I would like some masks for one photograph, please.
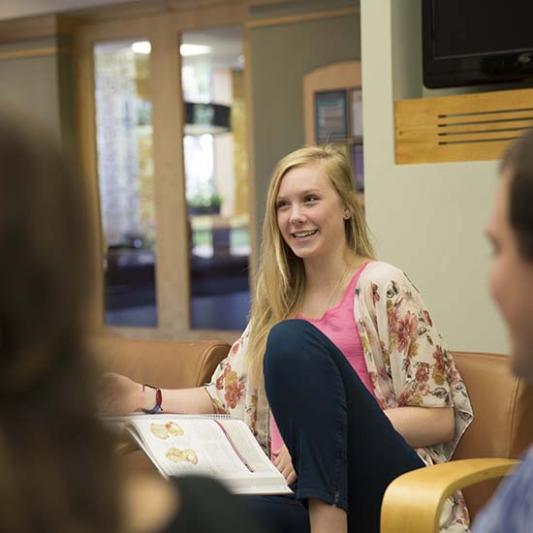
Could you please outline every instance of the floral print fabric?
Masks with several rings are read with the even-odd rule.
[[[373,261],[362,272],[355,290],[354,313],[367,367],[375,398],[383,409],[407,406],[432,407],[454,406],[455,418],[455,436],[450,442],[415,450],[427,465],[449,460],[460,438],[472,420],[473,414],[465,386],[452,358],[447,352],[418,291],[401,270],[385,262]],[[270,443],[270,413],[264,393],[247,380],[245,356],[249,333],[248,328],[233,345],[227,358],[220,363],[206,389],[216,410],[244,420],[268,455]],[[446,502],[441,519],[441,531],[452,533],[468,530],[468,514],[462,496],[458,493]]]

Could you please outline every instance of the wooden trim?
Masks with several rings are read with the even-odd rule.
[[[0,44],[53,37],[60,35],[71,34],[74,32],[76,21],[67,15],[61,15],[53,14],[0,21]]]
[[[248,162],[249,186],[249,196],[248,200],[251,253],[249,259],[249,284],[251,300],[252,300],[254,291],[253,290],[256,284],[257,266],[259,255],[259,240],[258,236],[259,230],[256,223],[256,184],[255,161],[253,97],[252,60],[252,52],[250,31],[246,26],[244,29],[244,43],[245,70],[244,72],[245,80],[247,130],[247,144]]]
[[[154,17],[146,17],[138,19],[108,20],[96,23],[86,24],[80,27],[79,34],[84,36],[84,39],[92,43],[102,41],[110,41],[123,39],[148,38]]]
[[[4,52],[0,51],[0,60],[6,60],[26,58],[30,58],[51,56],[55,56],[59,54],[66,54],[72,52],[68,49],[63,47],[45,47],[47,48],[31,49],[27,49],[8,51]]]
[[[240,3],[222,3],[214,5],[206,5],[192,9],[184,10],[168,15],[173,26],[178,31],[197,31],[212,28],[214,29],[226,26],[244,26],[247,14],[246,6]]]
[[[58,31],[57,17],[53,14],[48,16],[43,16],[4,21],[0,22],[0,43],[16,42],[24,40],[50,37],[56,35]]]
[[[92,323],[97,327],[104,327],[104,281],[101,268],[105,253],[100,209],[97,164],[94,89],[94,68],[92,50],[92,43],[85,33],[80,33],[75,39],[76,59],[75,70],[76,74],[76,130],[78,138],[78,149],[80,162],[87,192],[93,237],[96,243],[95,250],[96,260],[98,267],[94,282],[95,286],[94,295],[90,312]]]
[[[90,7],[76,12],[75,17],[79,22],[87,24],[98,24],[113,21],[123,21],[127,18],[134,19],[165,15],[163,16],[171,17],[175,14],[181,16],[185,13],[201,9],[205,10],[209,10],[221,7],[228,6],[232,8],[239,7],[245,0],[139,0],[133,3],[105,5],[94,7]]]
[[[397,164],[406,164],[485,160],[499,159],[510,142],[518,137],[527,129],[533,126],[533,88],[439,97],[395,101],[395,152]]]
[[[343,16],[356,15],[360,14],[360,9],[355,7],[347,7],[334,10],[320,11],[316,12],[291,15],[254,20],[246,22],[246,27],[250,29],[271,26],[276,26],[310,21]]]
[[[337,63],[316,69],[306,74],[303,79],[305,140],[306,144],[315,144],[315,119],[314,98],[316,92],[330,90],[357,88],[361,87],[361,65],[360,61],[348,61]]]
[[[245,7],[240,4],[229,4],[225,3],[212,6],[205,6],[194,9],[184,9],[177,12],[167,12],[163,15],[159,13],[136,18],[115,19],[92,21],[83,25],[81,31],[94,41],[126,39],[130,38],[147,37],[152,27],[156,24],[161,24],[161,20],[164,20],[164,24],[173,29],[177,34],[184,31],[193,31],[234,25],[244,26],[246,15]]]
[[[174,27],[166,22],[166,17],[160,17],[153,21],[152,30],[148,36],[152,44],[152,51],[150,57],[150,91],[152,98],[153,111],[152,115],[153,137],[154,187],[156,230],[156,288],[158,316],[158,330],[183,337],[189,329],[190,317],[190,287],[188,259],[189,255],[187,223],[187,209],[185,197],[185,180],[183,146],[183,133],[184,121],[182,101],[181,73],[181,59],[179,53],[179,36]]]

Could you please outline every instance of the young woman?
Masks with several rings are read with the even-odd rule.
[[[278,497],[250,499],[255,509],[279,531],[323,533],[350,531],[378,532],[381,500],[387,484],[403,472],[449,459],[460,437],[472,419],[472,409],[463,383],[451,356],[446,351],[417,290],[401,270],[389,264],[375,260],[360,205],[357,200],[347,159],[339,151],[329,146],[301,148],[282,159],[276,167],[269,189],[263,230],[262,253],[250,323],[205,388],[161,391],[165,411],[192,412],[223,412],[244,419],[294,489],[294,498]],[[154,407],[154,393],[122,376],[108,376],[107,408],[111,411],[130,411]],[[468,519],[463,499],[458,493],[447,505],[440,524],[445,531],[466,531]]]
[[[22,117],[0,111],[0,530],[12,533],[101,532],[177,533],[182,532],[234,531],[241,526],[247,531],[258,531],[238,501],[212,480],[189,478],[170,483],[159,477],[133,476],[125,478],[116,461],[113,441],[98,419],[95,385],[96,375],[84,341],[87,305],[92,286],[89,271],[93,265],[83,185],[65,163],[50,135]]]

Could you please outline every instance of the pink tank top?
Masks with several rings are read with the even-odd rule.
[[[354,316],[354,306],[355,290],[360,276],[368,262],[360,267],[354,274],[339,303],[326,311],[320,319],[306,318],[297,314],[296,318],[307,320],[331,340],[344,355],[362,382],[373,396],[373,392],[366,365],[359,335]],[[271,454],[272,458],[276,455],[284,444],[278,428],[273,416],[271,416]]]

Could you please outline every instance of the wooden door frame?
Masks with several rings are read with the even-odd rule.
[[[156,301],[159,325],[155,328],[139,327],[113,327],[104,325],[104,285],[103,276],[98,277],[94,312],[96,323],[108,333],[136,338],[169,338],[192,339],[217,337],[232,342],[240,332],[213,330],[191,330],[190,325],[190,291],[187,226],[184,171],[183,158],[183,144],[174,141],[183,138],[183,113],[181,89],[181,63],[178,49],[180,36],[185,31],[194,31],[230,26],[243,27],[243,47],[245,58],[245,91],[247,118],[247,133],[250,192],[248,200],[250,220],[255,220],[254,194],[255,186],[254,173],[251,89],[251,59],[249,35],[245,27],[247,11],[242,3],[237,5],[228,3],[214,6],[202,6],[185,10],[152,14],[117,20],[103,20],[80,23],[75,32],[77,127],[80,159],[87,181],[93,225],[97,230],[99,264],[103,264],[104,251],[99,199],[96,142],[93,47],[95,42],[125,39],[147,39],[153,44],[150,59],[150,88],[153,113],[152,117],[153,135],[154,187],[156,228]],[[250,225],[250,237],[252,248],[250,271],[255,263],[257,235],[256,228]],[[254,286],[251,272],[250,289]]]

